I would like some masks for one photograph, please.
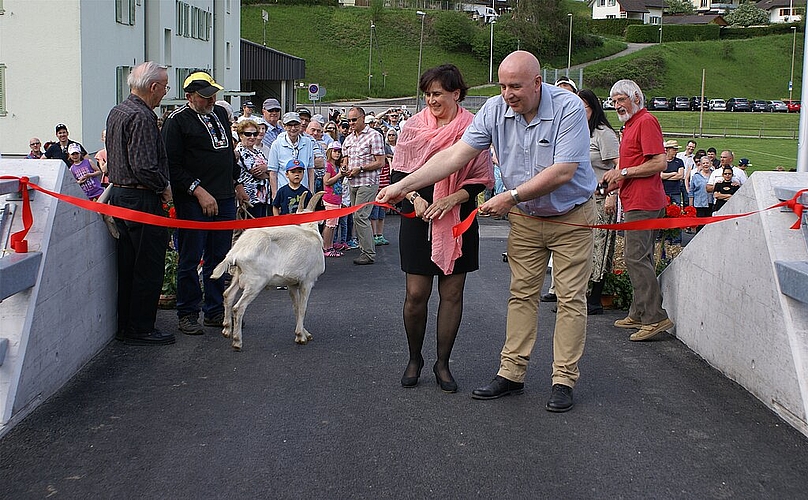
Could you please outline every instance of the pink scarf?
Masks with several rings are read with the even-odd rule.
[[[473,119],[473,114],[459,106],[457,116],[447,125],[439,127],[436,119],[428,108],[423,110],[408,120],[399,137],[391,169],[411,174],[436,153],[456,143]],[[432,219],[432,260],[447,276],[453,272],[454,263],[462,254],[462,236],[454,239],[451,228],[460,222],[460,205],[455,205],[448,214],[441,219]],[[434,187],[433,200],[437,200],[454,193],[464,185],[483,184],[490,189],[494,184],[492,164],[489,150],[484,150],[466,165],[446,178],[437,182]]]

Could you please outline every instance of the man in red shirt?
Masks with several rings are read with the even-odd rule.
[[[643,93],[637,84],[630,80],[620,80],[613,85],[610,95],[615,105],[619,120],[625,124],[620,150],[619,167],[605,173],[603,182],[608,182],[610,191],[618,188],[626,222],[665,217],[666,197],[660,175],[667,165],[662,131],[656,118],[645,109]],[[634,292],[634,298],[627,317],[614,323],[615,327],[639,329],[629,337],[633,341],[647,340],[673,327],[673,323],[662,306],[662,296],[655,272],[654,249],[657,230],[633,230],[625,232],[624,257]]]

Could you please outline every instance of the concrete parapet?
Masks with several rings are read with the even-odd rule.
[[[808,250],[802,231],[790,229],[796,218],[794,212],[774,210],[705,226],[660,277],[665,307],[676,326],[675,335],[691,349],[724,374],[744,387],[804,434],[808,435],[808,368],[808,305],[781,293],[775,261],[808,262]],[[808,188],[808,173],[755,172],[723,208],[719,214],[744,213],[763,209],[778,203],[774,188],[784,186]]]
[[[63,385],[113,337],[117,325],[116,308],[116,260],[114,239],[110,236],[103,221],[99,215],[60,201],[41,193],[35,193],[32,199],[33,225],[27,237],[30,252],[41,252],[42,258],[35,285],[0,302],[0,329],[9,342],[4,363],[0,367],[0,435]],[[55,160],[21,160],[0,160],[0,175],[39,176],[39,185],[50,190],[81,198],[85,195],[62,162]],[[21,229],[19,210],[12,231]]]

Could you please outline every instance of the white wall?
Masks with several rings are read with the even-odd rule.
[[[172,0],[140,0],[135,9],[135,22],[133,26],[116,23],[114,0],[3,0],[4,13],[0,15],[0,63],[5,64],[6,102],[8,114],[0,118],[0,153],[7,155],[28,154],[28,139],[37,135],[42,141],[55,140],[55,124],[66,123],[71,139],[80,141],[90,153],[102,147],[99,138],[109,111],[117,102],[116,67],[133,66],[148,60],[169,65],[169,84],[172,88],[166,98],[183,97],[174,68],[202,68],[211,70],[216,78],[227,90],[240,90],[240,0],[182,0],[191,5],[212,12],[221,11],[221,16],[214,16],[210,40],[201,40],[176,35],[176,3]],[[224,69],[226,41],[230,43],[230,67]],[[214,65],[214,47],[219,48],[220,67]]]

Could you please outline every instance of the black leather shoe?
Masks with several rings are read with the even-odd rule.
[[[458,385],[450,373],[449,374],[449,380],[444,380],[438,375],[437,364],[433,368],[433,372],[435,376],[436,382],[440,387],[443,392],[450,393],[456,393],[458,389]]]
[[[147,334],[137,335],[139,334],[129,333],[125,334],[123,340],[124,344],[129,345],[145,346],[150,345],[167,345],[175,343],[175,335],[163,332],[155,328],[155,330]]]
[[[546,410],[553,412],[565,412],[571,409],[574,405],[573,398],[573,389],[568,386],[560,384],[554,384],[552,387],[552,393],[546,405]]]
[[[541,295],[540,300],[542,302],[557,302],[557,298],[556,294],[551,293],[548,293]]]
[[[414,364],[412,359],[409,361],[406,370],[405,368],[405,376],[402,376],[401,381],[402,387],[409,388],[415,387],[418,383],[421,371],[424,365],[424,361],[422,357],[417,362],[418,369],[415,376],[410,377],[406,376],[406,373],[410,366],[410,364]]]
[[[497,375],[488,385],[475,389],[472,393],[472,398],[484,400],[499,398],[508,395],[514,394],[514,395],[523,393],[524,383],[514,382]]]

